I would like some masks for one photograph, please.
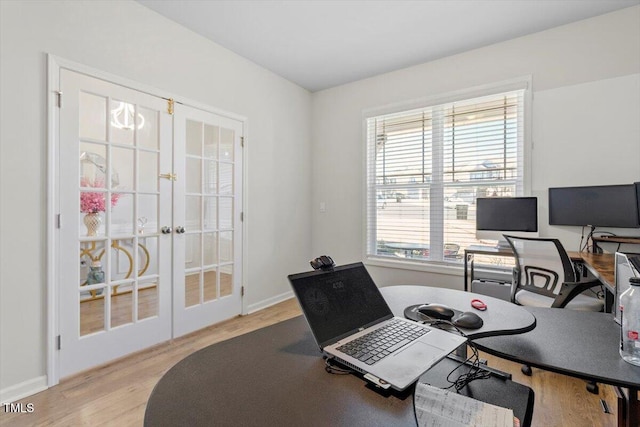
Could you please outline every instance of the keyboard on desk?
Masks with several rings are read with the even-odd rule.
[[[367,364],[372,365],[387,356],[398,350],[428,332],[424,327],[416,326],[393,319],[388,324],[369,333],[355,339],[337,348],[338,350]]]

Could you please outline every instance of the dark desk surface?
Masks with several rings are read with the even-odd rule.
[[[185,358],[169,370],[156,385],[148,401],[144,421],[145,426],[293,426],[352,426],[356,425],[379,426],[416,426],[412,392],[402,397],[384,396],[368,388],[365,381],[353,375],[332,375],[325,372],[323,359],[303,317],[299,317],[205,348]],[[493,404],[512,407],[515,415],[524,420],[530,418],[533,405],[533,392],[526,386],[494,377],[472,383],[465,393]],[[425,382],[442,386],[445,376],[458,364],[445,358],[443,366],[439,365],[425,378]]]
[[[362,425],[375,426],[416,425],[411,389],[403,396],[384,396],[368,388],[365,381],[353,375],[332,375],[325,372],[323,358],[302,316],[213,345],[198,351],[179,362],[162,377],[150,395],[145,414],[145,426],[165,426],[238,425],[247,426],[266,425],[345,426]],[[513,408],[515,415],[524,420],[530,419],[534,393],[528,387],[495,377],[472,383],[465,393],[494,404]],[[435,302],[436,297],[454,307],[468,306],[467,293],[423,287],[402,286],[382,289],[394,312],[403,311],[406,300],[411,305],[426,298]],[[424,381],[436,385],[443,384],[443,374],[450,372],[456,363],[446,359],[423,376]],[[498,308],[488,297],[489,310]],[[502,313],[503,322],[510,313]],[[456,294],[462,294],[465,298],[456,299]],[[490,311],[491,317],[500,315]]]
[[[597,382],[625,387],[640,387],[640,367],[634,366],[622,360],[619,353],[620,326],[615,322],[612,313],[585,312],[563,309],[525,307],[537,318],[537,325],[535,329],[527,333],[505,337],[492,337],[475,340],[477,346],[483,350],[500,357],[555,372]]]

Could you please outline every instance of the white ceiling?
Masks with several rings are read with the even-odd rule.
[[[640,0],[424,0],[420,1],[388,0],[284,0],[137,0],[142,4],[201,35],[311,91],[316,91],[440,58],[639,4]]]

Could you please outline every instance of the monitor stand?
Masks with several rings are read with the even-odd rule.
[[[510,250],[511,248],[511,247],[506,239],[499,239],[496,245],[496,249],[503,251],[506,250]]]

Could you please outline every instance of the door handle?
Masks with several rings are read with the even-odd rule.
[[[161,229],[162,234],[170,234],[172,232],[172,228],[168,226],[163,226]]]
[[[177,234],[181,234],[185,233],[185,228],[183,226],[180,226],[176,227],[175,231]]]
[[[162,173],[164,174],[159,174],[159,178],[162,178],[167,179],[171,181],[176,181],[177,179],[177,175],[173,173]]]

